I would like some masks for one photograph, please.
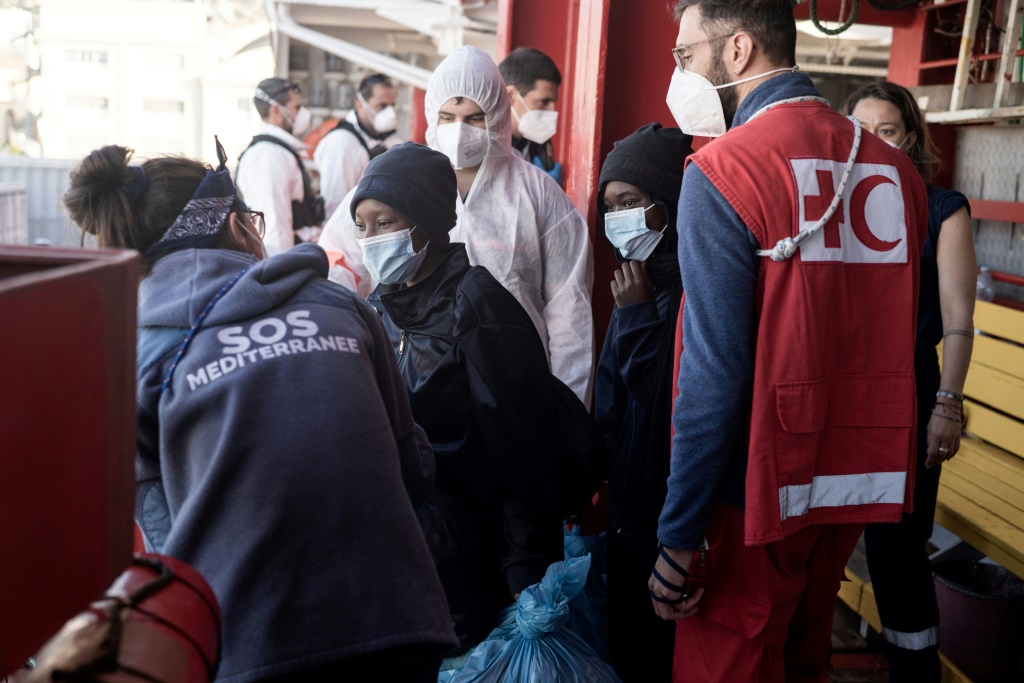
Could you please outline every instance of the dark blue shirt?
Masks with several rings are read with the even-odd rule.
[[[928,186],[928,228],[924,243],[920,264],[920,292],[918,308],[917,343],[918,353],[934,353],[936,345],[941,341],[943,333],[940,304],[937,258],[937,246],[942,223],[962,207],[970,208],[967,198],[962,193],[933,186]]]

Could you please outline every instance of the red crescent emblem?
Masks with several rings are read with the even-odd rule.
[[[887,184],[896,185],[894,181],[887,177],[880,175],[873,175],[861,181],[853,190],[850,200],[850,218],[853,231],[859,241],[869,249],[880,252],[890,251],[899,244],[902,238],[890,242],[879,239],[871,231],[866,219],[865,210],[868,197],[873,190],[880,185]]]

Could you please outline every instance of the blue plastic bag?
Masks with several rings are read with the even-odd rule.
[[[568,627],[588,644],[602,660],[610,663],[607,629],[608,625],[607,588],[607,545],[605,532],[595,536],[581,536],[579,524],[565,524],[564,529],[564,552],[566,560],[581,557],[589,553],[591,557],[591,566],[585,584],[584,590],[570,601],[570,616]]]
[[[569,602],[582,591],[590,568],[591,558],[589,554],[582,557],[552,564],[541,582],[525,589],[517,603],[500,612],[498,625],[482,643],[460,658],[444,660],[438,678],[438,683],[621,683],[610,666],[604,663],[584,641],[565,626],[570,616]]]

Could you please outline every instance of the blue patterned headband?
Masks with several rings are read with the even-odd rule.
[[[223,226],[233,207],[245,211],[247,207],[238,196],[226,165],[227,157],[223,147],[215,135],[219,165],[216,171],[208,171],[191,199],[160,239],[145,251],[146,257],[163,253],[191,248],[209,248],[216,244]]]

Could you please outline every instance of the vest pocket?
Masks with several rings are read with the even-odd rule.
[[[915,391],[912,373],[878,375],[836,376],[815,380],[776,384],[776,467],[782,518],[805,515],[813,508],[851,506],[882,503],[902,504],[908,466],[912,459],[912,432],[915,408]]]

